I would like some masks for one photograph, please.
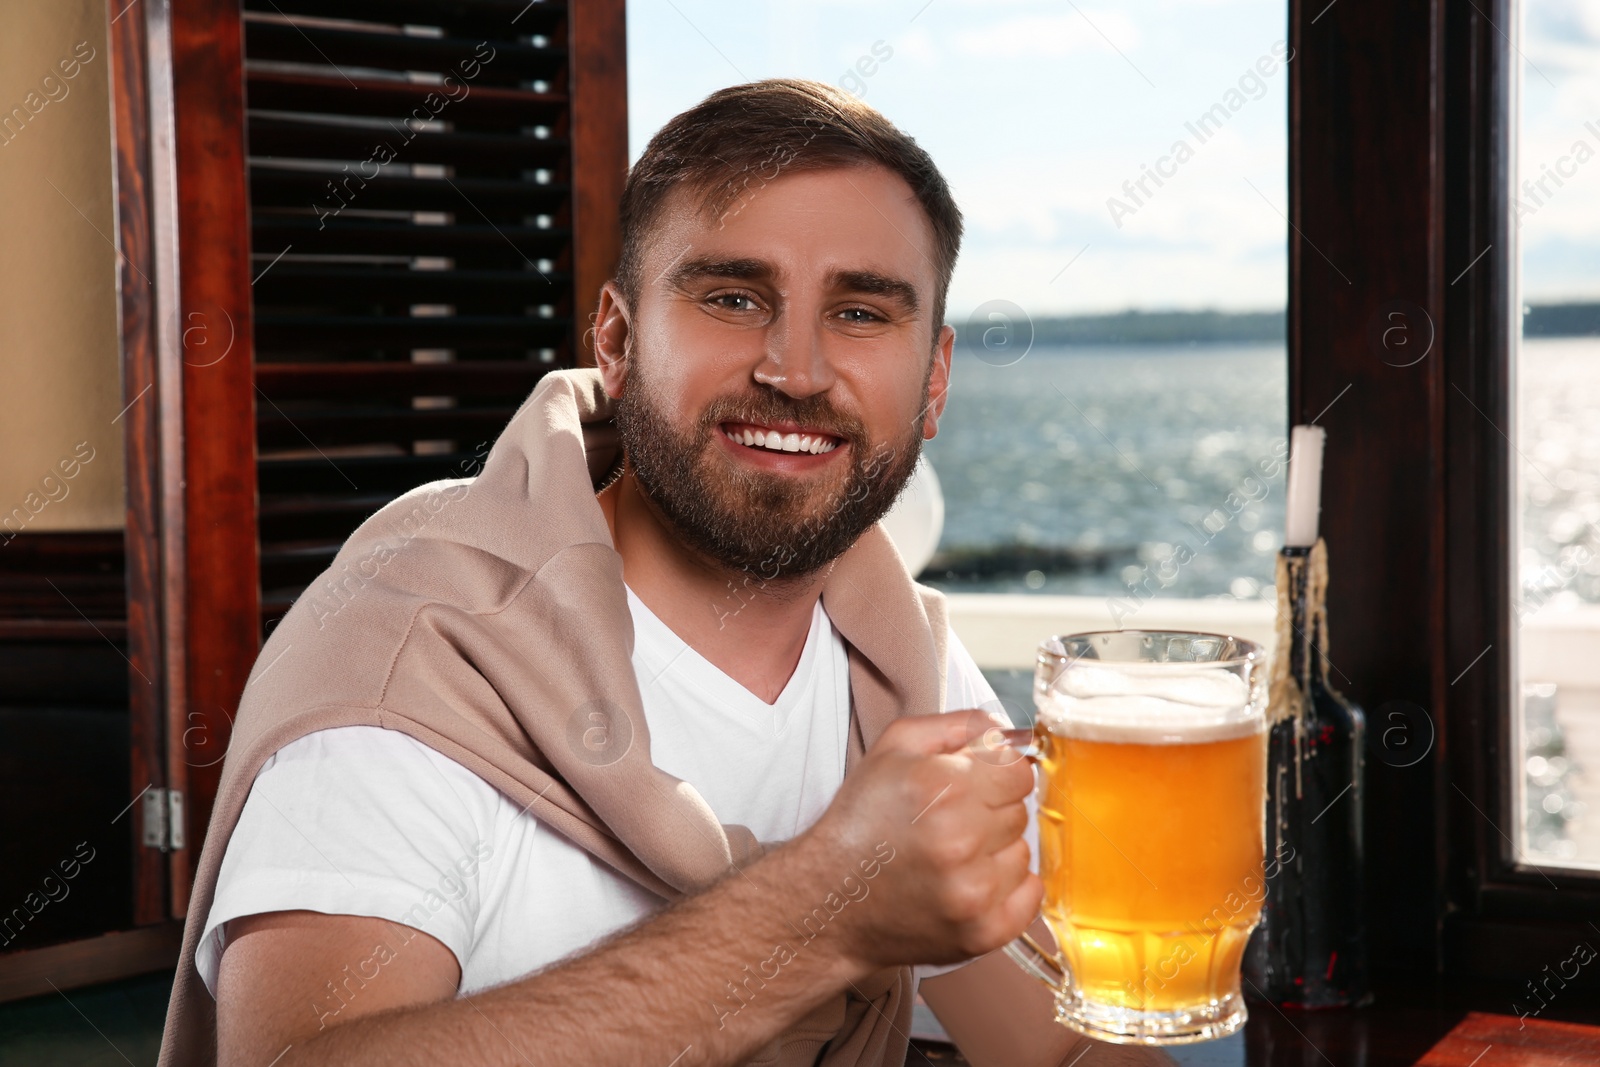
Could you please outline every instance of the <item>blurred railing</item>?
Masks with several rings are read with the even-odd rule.
[[[1165,598],[1148,600],[1131,612],[1113,616],[1110,597],[960,593],[948,596],[951,628],[984,670],[1032,670],[1039,641],[1048,635],[1128,628],[1221,632],[1272,646],[1274,607],[1270,602]]]

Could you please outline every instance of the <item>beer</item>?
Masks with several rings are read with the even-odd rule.
[[[1040,729],[1040,872],[1046,887],[1044,914],[1083,999],[1108,1008],[1171,1012],[1238,997],[1240,961],[1264,897],[1263,833],[1265,744],[1264,720],[1216,726],[1171,727],[1056,724]]]
[[[1035,682],[1036,721],[1030,753],[1039,766],[1039,870],[1046,889],[1041,913],[1059,948],[1054,954],[1026,936],[1006,949],[1013,960],[1056,990],[1057,1021],[1104,1041],[1168,1045],[1213,1038],[1236,1031],[1248,1016],[1240,992],[1240,963],[1276,864],[1264,865],[1266,740],[1265,683],[1260,647],[1231,637],[1184,633],[1119,631],[1050,638],[1041,647]]]

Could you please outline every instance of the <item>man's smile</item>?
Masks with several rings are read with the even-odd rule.
[[[820,457],[833,453],[844,440],[839,436],[819,429],[788,422],[756,423],[741,422],[722,422],[719,427],[723,438],[735,447],[735,452],[771,455],[793,454],[798,457]]]

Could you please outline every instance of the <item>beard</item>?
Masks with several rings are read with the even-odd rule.
[[[635,353],[626,374],[623,395],[616,403],[615,420],[625,455],[645,495],[686,547],[729,570],[754,574],[766,583],[807,578],[838,558],[890,509],[913,472],[921,450],[920,418],[913,420],[900,440],[872,443],[859,419],[835,408],[822,393],[798,400],[769,387],[712,401],[690,429],[681,432],[655,404]],[[768,424],[786,421],[831,433],[850,449],[848,470],[807,475],[784,474],[738,466],[725,457],[716,439],[724,422]]]

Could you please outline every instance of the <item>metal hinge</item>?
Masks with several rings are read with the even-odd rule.
[[[145,791],[142,800],[143,824],[143,844],[147,847],[158,848],[164,851],[178,850],[184,848],[184,827],[183,796],[180,790],[153,787]]]

